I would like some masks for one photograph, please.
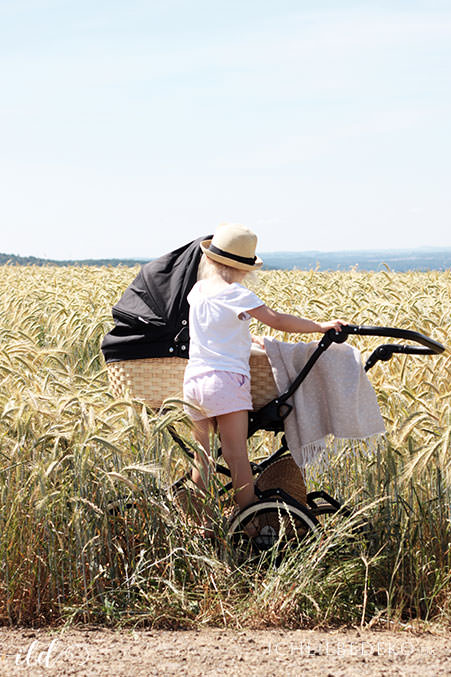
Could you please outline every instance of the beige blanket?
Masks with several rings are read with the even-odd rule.
[[[285,432],[289,448],[297,464],[302,468],[309,463],[317,461],[330,443],[336,440],[364,440],[386,432],[375,394],[364,370],[359,351],[345,343],[331,345],[319,358],[306,378],[288,402],[295,407],[285,420]],[[294,380],[317,346],[317,342],[303,343],[286,343],[266,338],[265,347],[279,393],[284,393]]]

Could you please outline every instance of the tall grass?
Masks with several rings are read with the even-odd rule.
[[[239,564],[228,546],[216,487],[212,487],[211,508],[216,517],[219,544],[213,545],[174,506],[168,487],[189,465],[167,432],[174,423],[188,441],[189,433],[175,404],[165,415],[146,411],[140,403],[112,398],[99,348],[102,337],[111,328],[111,307],[137,272],[126,268],[43,268],[0,267],[0,528],[0,620],[5,623],[39,624],[66,621],[119,624],[142,623],[171,627],[205,624],[256,625],[352,622],[359,623],[416,618],[445,622],[450,621],[450,488],[451,470],[450,353],[436,357],[398,357],[378,365],[370,373],[387,427],[387,440],[374,454],[348,454],[334,459],[318,480],[320,486],[354,505],[355,513],[349,518],[339,515],[329,521],[319,539],[304,543],[277,567],[265,563]],[[395,326],[418,330],[446,344],[450,329],[451,273],[276,272],[261,272],[257,292],[274,307],[320,319],[339,315],[351,323]],[[263,432],[250,442],[251,455],[269,454],[276,442]],[[365,355],[377,345],[377,338],[353,340]]]

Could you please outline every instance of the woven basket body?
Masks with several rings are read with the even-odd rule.
[[[303,473],[291,456],[285,456],[267,467],[259,476],[256,483],[258,488],[262,491],[280,488],[301,504],[306,505],[306,487]]]
[[[275,383],[271,367],[265,352],[262,351],[257,353],[251,353],[250,360],[251,382],[251,393],[254,410],[257,410],[278,396],[279,392]]]
[[[108,375],[112,392],[117,398],[127,395],[144,400],[147,405],[152,408],[159,408],[165,399],[175,397],[181,398],[183,389],[183,377],[187,362],[184,358],[172,357],[168,358],[148,358],[107,363]],[[278,395],[277,390],[266,354],[262,352],[257,354],[251,354],[250,362],[251,374],[251,392],[254,410],[258,409]]]
[[[188,362],[185,358],[172,357],[170,358],[148,358],[107,363],[109,381],[113,394],[117,397],[128,395],[134,398],[141,399],[151,408],[159,408],[164,400],[170,397],[182,397],[184,371]]]

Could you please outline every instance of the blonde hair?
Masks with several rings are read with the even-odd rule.
[[[226,283],[241,282],[253,271],[247,271],[239,269],[217,262],[210,258],[204,253],[201,258],[198,269],[197,279],[200,280],[216,275],[222,278]]]

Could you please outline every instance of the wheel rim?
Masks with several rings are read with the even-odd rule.
[[[318,526],[317,520],[307,512],[302,509],[287,504],[279,500],[267,500],[249,506],[242,511],[233,519],[228,532],[232,546],[241,558],[251,557],[276,548],[281,551],[294,547],[300,543],[308,534],[316,531]]]

